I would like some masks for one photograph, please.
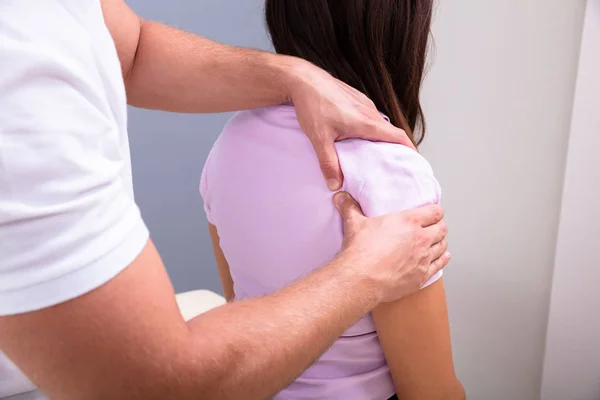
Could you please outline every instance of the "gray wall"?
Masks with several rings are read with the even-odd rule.
[[[585,5],[585,0],[515,0],[493,1],[469,0],[440,0],[433,29],[437,54],[422,95],[429,130],[424,153],[431,162],[443,189],[442,197],[450,230],[449,240],[453,258],[445,276],[456,368],[467,390],[467,398],[477,400],[539,400],[546,331],[565,164]]]
[[[585,400],[600,399],[600,322],[598,281],[600,283],[600,254],[597,249],[600,236],[600,159],[597,152],[600,147],[600,114],[597,109],[600,102],[600,6],[600,0],[589,0],[587,7],[569,142],[553,280],[542,389],[542,400]]]
[[[221,292],[218,276],[214,262],[201,199],[198,191],[200,174],[207,154],[229,115],[192,115],[174,114],[129,108],[129,126],[136,198],[154,241],[159,250],[177,292],[201,288],[205,288]],[[262,0],[227,1],[219,0],[202,0],[198,1],[180,0],[127,0],[130,7],[143,18],[161,22],[229,44],[258,48],[268,48],[269,41],[263,25]]]

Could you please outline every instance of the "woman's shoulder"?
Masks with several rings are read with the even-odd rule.
[[[237,112],[232,116],[224,128],[224,132],[234,132],[242,130],[246,132],[249,127],[254,127],[278,129],[284,128],[289,129],[296,129],[301,130],[295,112],[295,108],[290,104],[279,105],[262,108],[246,110]]]
[[[395,176],[399,173],[414,175],[416,178],[420,176],[433,176],[433,170],[429,162],[418,152],[404,145],[381,142],[374,142],[366,140],[356,139],[349,139],[336,143],[336,146],[342,166],[348,169],[353,173],[357,173],[362,179],[366,179],[383,175]]]
[[[367,215],[373,216],[440,202],[441,189],[430,164],[423,156],[416,151],[403,145],[352,139],[340,142],[336,146],[345,179],[345,189],[357,197]]]

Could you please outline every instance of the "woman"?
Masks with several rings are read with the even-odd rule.
[[[278,290],[324,264],[335,256],[342,244],[342,225],[310,145],[300,127],[292,104],[285,104],[277,107],[241,112],[232,118],[212,149],[203,172],[201,186],[223,288],[228,301],[259,296]],[[306,59],[367,95],[391,123],[405,130],[417,146],[422,140],[425,126],[419,99],[419,92],[425,66],[433,0],[266,0],[267,23],[276,52]],[[420,292],[396,302],[382,305],[347,330],[322,357],[275,398],[282,399],[366,399],[383,400],[397,396],[401,399],[464,399],[464,391],[454,372],[444,288],[440,273],[430,280]],[[357,199],[366,215],[373,216],[439,202],[440,188],[428,163],[413,149],[396,145],[358,140],[345,140],[336,145],[345,179],[343,189]]]

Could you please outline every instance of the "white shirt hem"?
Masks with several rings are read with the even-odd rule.
[[[124,236],[124,240],[117,247],[101,258],[85,267],[74,270],[65,275],[24,288],[0,293],[0,315],[12,315],[39,310],[71,300],[87,293],[101,286],[115,277],[134,261],[141,252],[149,240],[149,232],[142,219],[138,216],[137,221],[131,230]]]

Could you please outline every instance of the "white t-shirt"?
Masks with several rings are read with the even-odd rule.
[[[46,0],[34,3],[20,0],[2,0],[0,4],[0,315],[11,315],[40,309],[75,298],[102,285],[117,275],[137,257],[148,240],[148,232],[133,198],[130,158],[126,124],[126,99],[119,61],[113,41],[104,23],[99,0]],[[0,382],[0,398],[20,390],[5,383],[18,381],[1,377]],[[0,371],[11,370],[0,352]]]

